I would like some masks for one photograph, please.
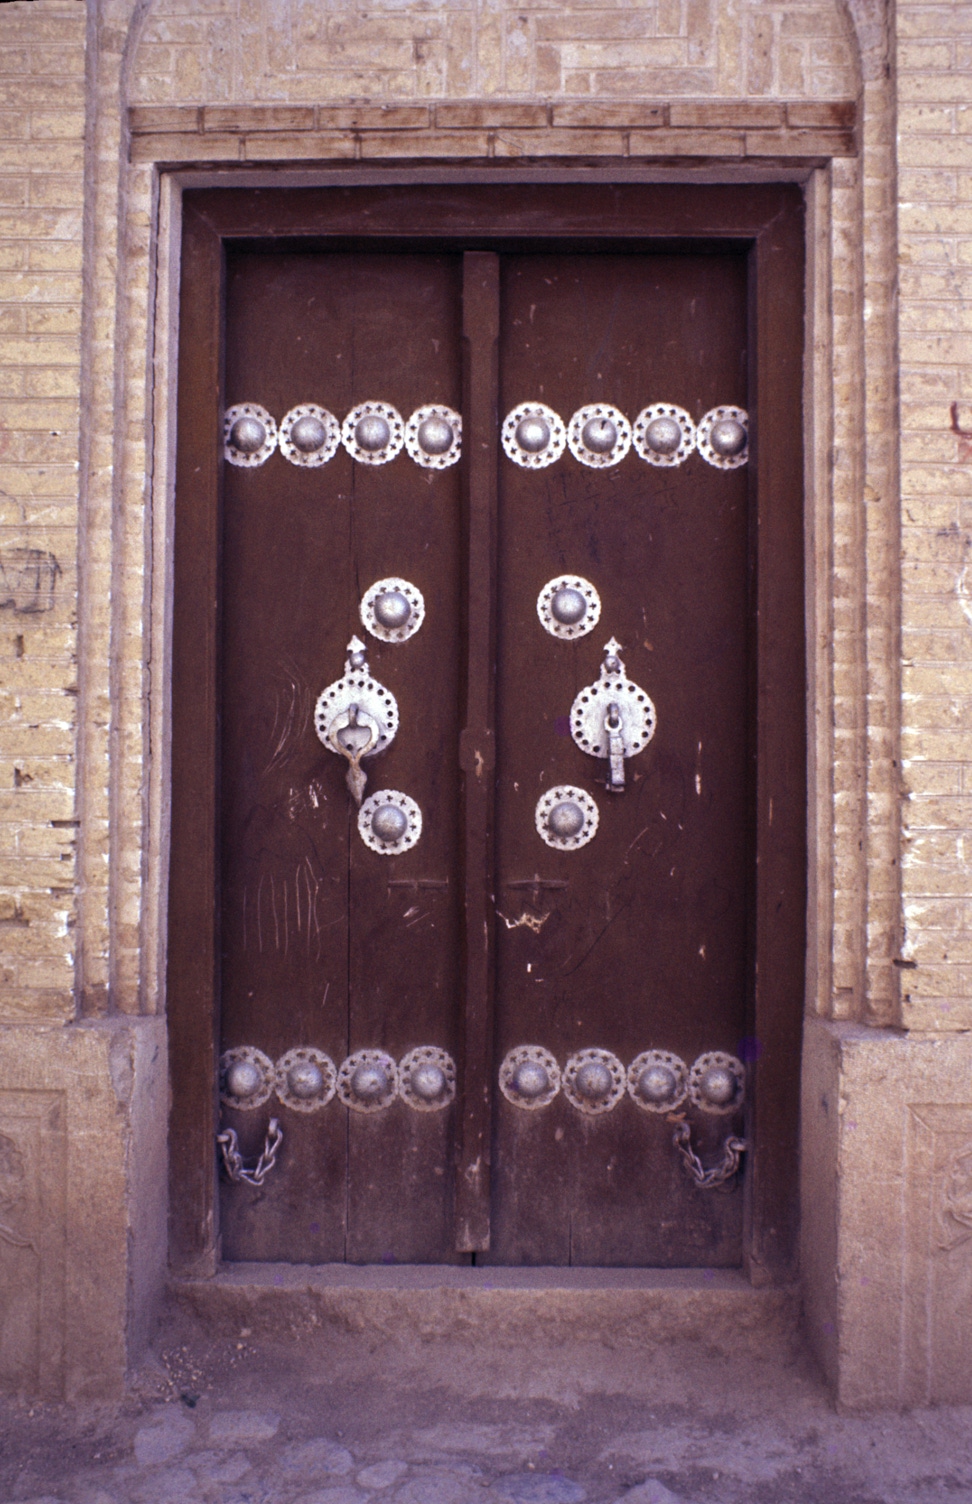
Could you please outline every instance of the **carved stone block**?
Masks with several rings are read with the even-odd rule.
[[[972,1366],[969,1361],[968,1334],[972,1327],[972,1105],[913,1105],[909,1106],[906,1148],[905,1325],[904,1359],[907,1397],[913,1404],[972,1402]]]
[[[64,1339],[66,1108],[64,1092],[0,1090],[0,1390],[45,1395],[60,1395],[63,1386]]]

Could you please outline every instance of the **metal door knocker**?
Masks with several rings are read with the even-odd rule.
[[[623,792],[625,785],[624,760],[642,751],[654,735],[657,719],[654,704],[645,692],[628,678],[620,656],[621,646],[613,637],[605,646],[605,656],[598,681],[584,689],[576,696],[570,714],[571,733],[578,748],[592,756],[607,759],[609,766],[606,787],[610,792]]]
[[[346,758],[349,764],[346,777],[347,785],[357,805],[361,805],[367,778],[361,766],[362,760],[384,750],[393,740],[398,728],[399,716],[397,703],[389,690],[372,678],[368,667],[365,644],[355,635],[348,644],[344,676],[325,688],[316,702],[314,717],[316,733],[323,744],[330,750]]]

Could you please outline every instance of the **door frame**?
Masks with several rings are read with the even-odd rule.
[[[744,1267],[754,1283],[783,1282],[794,1275],[797,1243],[800,1049],[804,1008],[807,880],[807,770],[803,458],[804,200],[794,184],[549,184],[429,185],[418,180],[382,187],[186,189],[183,198],[173,567],[171,801],[167,986],[170,1050],[170,1262],[180,1275],[211,1271],[219,1257],[216,1133],[218,1122],[218,682],[223,288],[226,241],[271,238],[394,247],[617,249],[735,246],[747,254],[749,290],[750,530],[751,722],[756,734],[750,751],[752,860],[747,1137],[754,1146],[745,1175]]]

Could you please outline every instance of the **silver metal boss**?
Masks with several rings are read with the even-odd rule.
[[[618,408],[606,403],[597,403],[580,408],[572,416],[567,427],[567,441],[571,452],[580,463],[591,468],[604,468],[616,465],[626,456],[631,446],[632,432],[630,422]]]
[[[638,1055],[628,1068],[627,1087],[629,1096],[643,1110],[653,1113],[666,1113],[679,1106],[686,1096],[688,1088],[688,1070],[683,1060],[670,1052],[659,1050],[650,1050]]]
[[[353,458],[364,464],[376,466],[388,463],[400,453],[405,440],[404,423],[398,411],[392,405],[379,401],[372,401],[356,405],[346,417],[342,426],[342,442]]]
[[[330,461],[341,445],[341,426],[337,419],[326,409],[310,402],[293,407],[285,416],[281,422],[278,440],[280,451],[289,462],[300,467],[319,467]]]
[[[297,1047],[288,1051],[277,1060],[275,1070],[275,1088],[278,1099],[291,1110],[302,1113],[310,1113],[321,1109],[331,1101],[335,1094],[337,1073],[333,1061],[323,1052],[312,1047]]]
[[[572,640],[589,633],[601,618],[601,601],[596,588],[585,578],[573,575],[562,575],[547,582],[537,597],[537,614],[544,629],[552,635],[563,640]]]
[[[443,469],[456,464],[461,456],[462,416],[449,407],[438,404],[429,404],[418,408],[412,413],[405,426],[405,447],[412,460],[422,468]]]
[[[626,1076],[623,1064],[612,1052],[596,1048],[587,1048],[576,1053],[567,1060],[562,1077],[562,1091],[576,1109],[588,1115],[599,1115],[613,1110],[624,1097]]]
[[[389,577],[372,584],[362,598],[360,606],[361,621],[370,634],[381,640],[392,643],[404,642],[414,635],[421,627],[425,614],[424,598],[420,590],[408,581],[397,577]]]
[[[245,402],[228,407],[223,419],[224,455],[228,462],[239,467],[254,467],[262,465],[272,454],[277,445],[278,437],[276,423],[270,413],[260,404]]]
[[[263,1052],[251,1046],[238,1046],[225,1051],[220,1059],[220,1097],[223,1104],[242,1110],[251,1110],[263,1105],[274,1091],[276,1078],[274,1064]]]
[[[390,1105],[398,1093],[398,1072],[394,1059],[384,1051],[363,1049],[354,1053],[344,1060],[338,1071],[337,1090],[338,1097],[345,1106],[355,1111],[366,1113],[381,1111]]]
[[[657,403],[643,409],[635,420],[633,438],[634,447],[641,458],[651,465],[666,467],[680,466],[696,448],[696,430],[688,411],[669,403]]]
[[[566,442],[566,430],[560,416],[546,405],[538,402],[525,402],[516,407],[504,418],[501,434],[503,448],[509,459],[522,468],[535,469],[544,468],[554,463],[562,455]]]
[[[434,1046],[418,1046],[402,1058],[398,1066],[399,1094],[414,1111],[433,1112],[445,1108],[454,1100],[456,1088],[456,1068],[453,1059],[446,1051]]]
[[[502,1094],[512,1105],[529,1110],[534,1110],[547,1106],[559,1092],[561,1081],[560,1069],[554,1056],[541,1046],[523,1045],[510,1050],[499,1068],[499,1083]]]
[[[719,469],[733,469],[745,465],[748,459],[748,431],[749,421],[747,411],[734,406],[724,405],[712,409],[705,414],[698,425],[696,443],[699,452],[707,463]]]
[[[743,1104],[745,1086],[745,1069],[739,1059],[723,1052],[710,1052],[699,1056],[693,1064],[689,1073],[688,1092],[691,1100],[701,1111],[717,1114],[728,1114],[734,1112]]]
[[[575,850],[589,843],[597,832],[599,815],[596,803],[586,791],[575,786],[563,785],[548,790],[537,803],[535,813],[536,829],[542,840],[550,847],[561,850]]]
[[[361,806],[358,817],[358,829],[363,842],[373,851],[382,855],[398,855],[410,849],[419,841],[422,830],[422,816],[420,807],[409,795],[393,790],[382,790],[371,795]]]

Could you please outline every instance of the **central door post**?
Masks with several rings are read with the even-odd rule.
[[[456,1214],[456,1250],[462,1252],[486,1251],[490,1243],[490,1186],[491,1090],[493,1039],[494,934],[493,771],[495,760],[494,708],[495,694],[495,586],[498,426],[499,257],[491,252],[465,252],[463,259],[463,393],[465,624],[465,701],[459,755],[462,774],[462,839],[463,895],[460,1057],[462,1115],[457,1149]]]

